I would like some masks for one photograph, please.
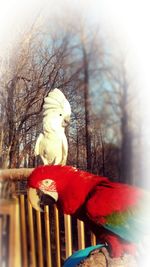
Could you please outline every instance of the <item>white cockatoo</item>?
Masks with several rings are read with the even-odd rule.
[[[67,139],[65,133],[65,128],[68,124],[70,119],[71,113],[71,109],[70,105],[68,101],[64,95],[59,89],[55,88],[54,90],[50,92],[46,98],[44,99],[43,112],[43,133],[40,133],[40,134],[36,142],[35,149],[35,156],[40,155],[41,158],[45,166],[46,165],[59,165],[57,164],[65,165],[67,160],[68,150],[68,144]]]

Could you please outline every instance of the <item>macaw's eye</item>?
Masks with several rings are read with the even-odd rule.
[[[52,192],[56,192],[56,185],[54,181],[50,179],[46,178],[48,179],[45,179],[40,183],[39,188],[43,193],[45,189],[47,192],[47,190]]]
[[[48,186],[53,182],[51,180],[47,179],[43,181],[43,184],[47,186]]]

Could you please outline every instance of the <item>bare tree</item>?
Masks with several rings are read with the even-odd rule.
[[[73,81],[79,73],[80,69],[74,68],[71,73],[70,68],[71,63],[69,60],[69,53],[72,49],[67,33],[61,39],[57,39],[54,35],[52,40],[50,38],[50,44],[44,44],[45,40],[41,39],[40,33],[37,37],[31,35],[27,42],[22,42],[17,50],[15,50],[12,56],[12,62],[9,69],[6,66],[6,71],[1,82],[1,86],[4,92],[2,101],[5,103],[5,119],[7,130],[5,134],[5,139],[9,161],[9,167],[17,167],[20,163],[20,159],[29,146],[31,140],[27,141],[27,136],[31,135],[35,137],[31,139],[33,142],[36,136],[35,130],[39,130],[36,125],[41,125],[43,99],[52,88],[56,87],[61,88],[65,87]]]
[[[25,34],[14,50],[3,72],[0,82],[1,86],[1,92],[0,103],[3,110],[3,119],[1,125],[0,146],[2,162],[12,168],[21,166],[32,167],[38,163],[34,157],[34,145],[38,134],[41,130],[42,124],[42,110],[43,100],[50,90],[56,87],[62,89],[72,106],[72,119],[70,127],[68,130],[69,152],[68,163],[76,166],[99,174],[106,175],[114,179],[118,176],[121,181],[132,182],[132,177],[131,170],[132,150],[133,137],[131,128],[131,121],[128,110],[132,110],[131,89],[131,84],[124,62],[114,61],[110,52],[112,50],[105,45],[105,41],[100,33],[95,27],[91,34],[90,26],[78,21],[78,24],[68,23],[64,20],[63,27],[59,25],[52,30],[43,31],[40,29],[33,30]]]
[[[110,86],[108,90],[105,91],[106,97],[106,101],[107,105],[111,108],[112,116],[112,120],[115,126],[117,124],[118,132],[118,144],[120,148],[120,154],[119,167],[120,171],[119,180],[122,182],[133,183],[132,167],[133,153],[133,140],[135,131],[137,131],[136,120],[134,116],[135,104],[138,98],[138,97],[135,93],[132,80],[127,69],[127,66],[123,56],[121,59],[113,62],[111,70],[107,74],[107,78],[110,82]],[[112,129],[114,127],[112,124]]]

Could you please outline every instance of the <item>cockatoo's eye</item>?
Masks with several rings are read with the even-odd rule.
[[[59,116],[62,116],[62,114],[59,114]]]

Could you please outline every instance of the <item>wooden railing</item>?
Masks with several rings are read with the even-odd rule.
[[[20,194],[13,199],[9,200],[0,200],[0,254],[1,262],[0,266],[7,267],[61,267],[65,259],[78,249],[82,249],[87,246],[96,244],[96,236],[87,229],[85,234],[85,226],[83,222],[74,218],[69,215],[61,215],[56,205],[52,206],[44,206],[44,212],[42,213],[33,209],[26,194]]]

